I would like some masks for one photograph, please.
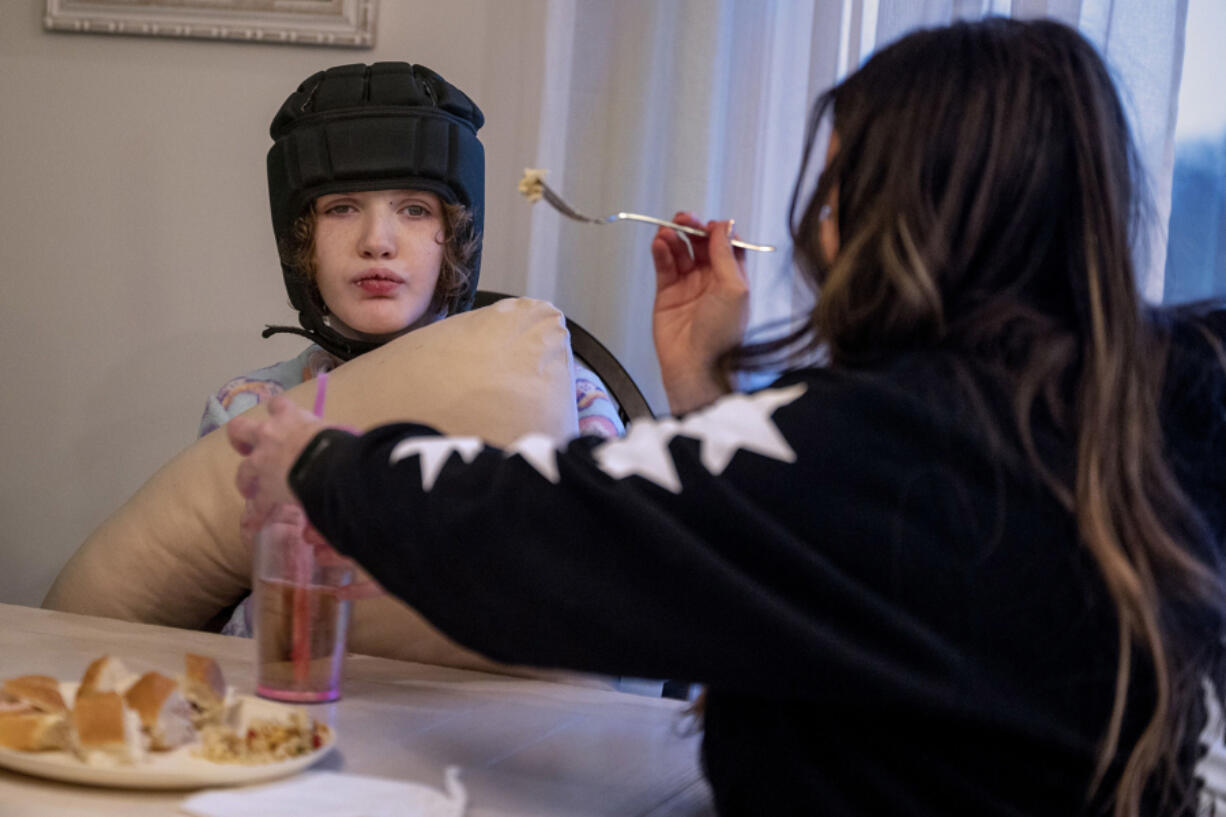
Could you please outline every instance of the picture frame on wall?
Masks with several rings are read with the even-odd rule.
[[[44,28],[49,31],[231,40],[251,42],[367,48],[374,47],[378,0],[46,0]]]

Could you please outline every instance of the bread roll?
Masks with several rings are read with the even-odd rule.
[[[195,713],[193,721],[197,727],[219,720],[223,712],[226,695],[226,685],[220,668],[213,659],[188,652],[185,656],[185,672],[181,679],[181,688],[184,696],[194,709]]]
[[[72,728],[70,735],[73,750],[84,762],[100,765],[116,763],[129,764],[142,760],[144,753],[139,716],[125,706],[122,698],[114,691],[87,696],[76,701],[72,713]]]
[[[0,746],[19,751],[37,751],[62,749],[67,747],[69,730],[66,715],[62,713],[26,712],[0,715]]]
[[[152,748],[159,750],[169,750],[190,742],[197,738],[192,722],[192,707],[182,695],[175,680],[158,672],[148,672],[134,683],[124,696],[125,703],[139,716],[142,727],[150,739]]]
[[[67,706],[59,691],[59,682],[51,676],[39,675],[25,675],[14,678],[6,679],[0,689],[0,694],[6,701],[26,704],[38,711],[55,714],[67,713]]]
[[[135,681],[137,676],[126,667],[121,660],[105,655],[90,663],[82,677],[77,693],[78,698],[100,693],[109,692],[124,693]]]

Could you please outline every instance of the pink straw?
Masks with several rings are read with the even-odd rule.
[[[307,591],[311,555],[305,542],[300,538],[296,543],[294,558],[294,568],[295,580],[293,593],[292,642],[291,652],[295,681],[302,685],[308,680],[310,671],[310,608],[311,600]],[[322,372],[316,376],[317,386],[313,409],[313,415],[322,419],[327,387],[327,372]]]
[[[319,373],[316,377],[317,387],[313,409],[313,414],[318,418],[322,418],[326,394],[328,374],[326,371]]]

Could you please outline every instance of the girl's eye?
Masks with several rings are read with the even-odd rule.
[[[339,203],[327,206],[323,209],[323,213],[329,215],[343,215],[356,211],[352,204],[345,203]]]
[[[426,206],[419,204],[407,204],[402,208],[401,212],[413,217],[424,217],[430,215],[430,210]]]

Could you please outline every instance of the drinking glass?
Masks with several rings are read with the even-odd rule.
[[[355,575],[353,563],[305,541],[306,517],[299,505],[279,505],[257,535],[254,562],[254,616],[257,657],[257,692],[261,697],[292,702],[325,702],[339,699],[352,601],[350,594]]]

